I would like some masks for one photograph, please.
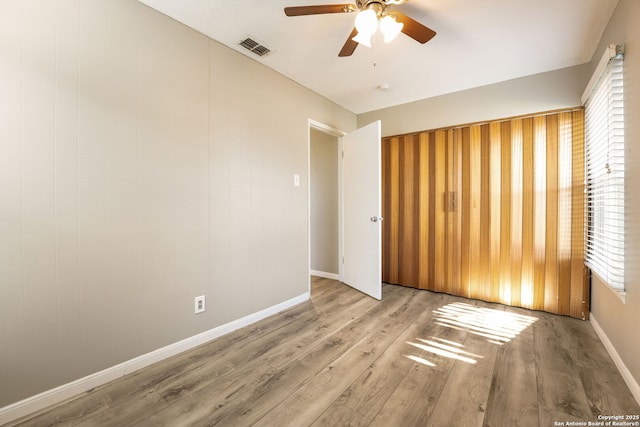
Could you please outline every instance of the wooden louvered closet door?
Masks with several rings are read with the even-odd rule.
[[[588,316],[588,287],[585,282],[583,265],[584,213],[584,111],[578,109],[568,111],[384,138],[382,144],[383,218],[383,282],[391,283],[583,318]]]

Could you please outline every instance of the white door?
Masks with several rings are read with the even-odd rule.
[[[343,249],[342,282],[379,300],[382,296],[381,287],[381,172],[381,122],[377,121],[342,137],[342,196],[343,216],[342,227]]]

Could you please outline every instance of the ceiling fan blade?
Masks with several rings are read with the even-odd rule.
[[[358,10],[356,6],[352,4],[335,4],[331,5],[319,5],[303,6],[285,7],[284,11],[287,16],[298,16],[319,14],[340,13],[347,13],[352,12]]]
[[[404,24],[402,32],[410,37],[423,44],[433,38],[436,34],[436,32],[411,18],[397,11],[393,11],[393,14],[398,22]]]
[[[355,37],[357,33],[357,29],[355,28],[354,28],[340,51],[338,56],[341,57],[351,56],[355,50],[359,43],[353,40],[353,37]]]

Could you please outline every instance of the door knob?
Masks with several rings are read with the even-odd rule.
[[[374,216],[369,219],[373,222],[375,222],[382,221],[383,219],[382,217]]]

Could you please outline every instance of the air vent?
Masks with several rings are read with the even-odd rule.
[[[270,53],[271,50],[250,38],[245,38],[238,44],[255,54],[259,56],[264,56]]]

